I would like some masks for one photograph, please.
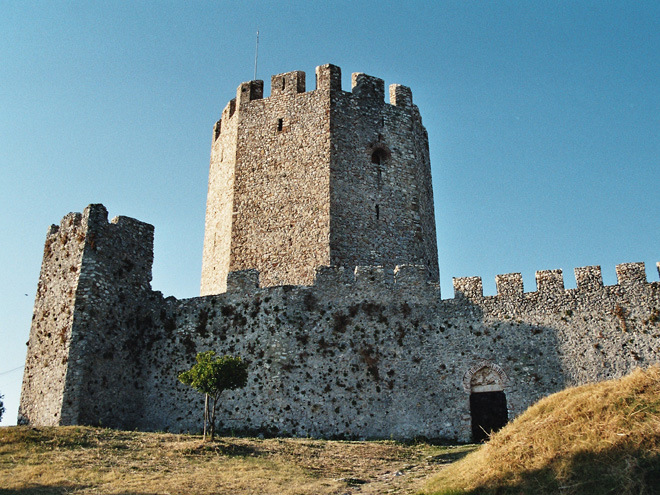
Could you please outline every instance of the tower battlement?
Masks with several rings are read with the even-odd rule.
[[[315,89],[307,91],[306,86],[306,73],[302,71],[292,71],[271,76],[270,89],[270,96],[264,99],[264,80],[247,81],[240,84],[237,89],[236,97],[230,100],[222,111],[221,118],[214,127],[214,140],[219,137],[223,124],[233,117],[236,111],[255,101],[264,100],[263,105],[272,98],[287,97],[294,97],[316,91],[329,92],[333,94],[341,93],[345,97],[351,96],[363,100],[371,100],[372,104],[382,103],[388,107],[397,107],[401,109],[415,109],[412,99],[412,92],[410,88],[399,84],[390,84],[389,89],[389,105],[384,101],[385,95],[384,81],[380,78],[361,73],[353,73],[351,80],[351,92],[342,91],[341,69],[331,64],[326,64],[316,68],[315,75]]]

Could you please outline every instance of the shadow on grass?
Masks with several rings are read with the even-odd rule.
[[[55,486],[33,485],[33,486],[17,489],[6,489],[0,488],[0,495],[13,495],[17,494],[24,495],[53,495],[68,494],[72,492],[89,488],[89,485],[79,485],[66,483]]]
[[[478,445],[475,445],[474,448],[464,448],[460,450],[454,450],[441,453],[430,458],[428,462],[435,464],[450,464],[455,462],[463,458],[478,448]]]
[[[197,446],[187,449],[183,452],[187,455],[204,455],[213,454],[231,457],[259,457],[265,454],[261,450],[252,446],[235,444],[221,441],[217,441],[211,442],[202,443]]]
[[[6,489],[0,488],[0,495],[61,495],[75,493],[81,490],[92,488],[88,485],[84,485],[64,484],[66,485],[50,486],[32,486],[28,488],[14,489]],[[135,492],[119,492],[115,495],[135,495]],[[157,493],[149,494],[140,491],[140,495],[158,495]]]
[[[90,432],[85,429],[66,429],[58,430],[54,427],[36,428],[38,427],[13,427],[15,428],[4,430],[3,442],[21,444],[27,446],[33,446],[45,448],[51,448],[55,447],[65,449],[71,449],[91,447],[93,444],[90,438]]]
[[[566,474],[560,481],[556,475],[557,465],[550,465],[540,469],[520,473],[516,482],[507,483],[503,480],[498,480],[489,485],[470,490],[450,489],[433,492],[433,495],[498,495],[543,494],[587,495],[612,493],[617,494],[633,494],[660,495],[660,455],[655,454],[650,456],[642,450],[633,451],[629,450],[624,452],[607,451],[598,453],[590,452],[578,452],[567,461],[561,470]]]

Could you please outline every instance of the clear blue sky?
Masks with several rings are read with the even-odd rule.
[[[0,226],[2,230],[0,294],[0,389],[8,409],[3,424],[15,423],[27,339],[47,227],[71,211],[80,211],[89,203],[104,202],[111,216],[127,215],[156,225],[153,287],[167,295],[193,297],[199,289],[211,128],[240,82],[253,79],[255,31],[261,29],[258,78],[268,81],[272,74],[304,69],[312,86],[314,67],[328,62],[342,67],[344,89],[350,89],[350,73],[363,72],[411,87],[430,137],[442,290],[444,298],[452,297],[451,277],[482,275],[486,294],[495,294],[495,274],[522,271],[527,292],[535,289],[534,270],[563,268],[567,287],[574,287],[573,267],[601,264],[606,285],[615,283],[614,265],[622,262],[645,261],[650,281],[659,280],[654,263],[660,259],[660,8],[659,2],[574,1],[300,2],[279,1],[135,2],[0,1]]]

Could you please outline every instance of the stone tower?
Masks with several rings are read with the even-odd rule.
[[[271,96],[263,99],[263,80],[242,83],[214,128],[209,178],[201,289],[202,295],[225,292],[228,272],[255,268],[260,271],[260,286],[313,284],[317,267],[327,265],[350,267],[365,265],[392,267],[399,265],[425,265],[431,282],[439,279],[432,188],[427,134],[409,88],[399,85],[390,85],[390,104],[384,103],[384,80],[359,73],[352,74],[352,92],[342,91],[340,68],[332,65],[316,67],[316,90],[306,91],[304,72],[297,71],[271,76]]]

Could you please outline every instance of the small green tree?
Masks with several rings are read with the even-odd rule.
[[[2,417],[5,411],[5,408],[3,402],[4,397],[1,393],[0,396],[0,422],[2,419]]]
[[[230,390],[244,387],[247,382],[247,364],[240,357],[226,356],[221,357],[217,356],[215,351],[210,350],[205,352],[198,353],[196,357],[196,364],[189,370],[181,373],[178,377],[181,382],[192,387],[196,390],[205,394],[204,419],[204,437],[206,441],[207,429],[207,424],[210,424],[211,442],[214,438],[216,406],[220,396],[224,390]]]

